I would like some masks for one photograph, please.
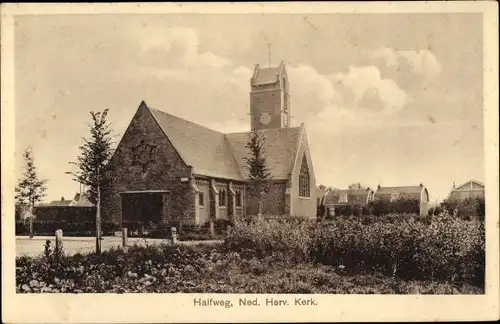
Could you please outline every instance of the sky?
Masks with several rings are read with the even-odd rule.
[[[277,65],[283,59],[287,68],[290,84],[292,127],[305,123],[317,183],[342,189],[357,181],[369,187],[425,184],[432,202],[446,197],[455,181],[457,185],[470,179],[484,181],[482,29],[482,14],[459,13],[455,14],[261,14],[91,15],[36,15],[16,17],[14,35],[16,178],[23,173],[22,151],[28,146],[32,146],[39,177],[49,180],[46,201],[73,197],[79,187],[65,172],[74,170],[69,162],[76,160],[83,137],[89,134],[90,111],[110,110],[109,115],[118,142],[142,100],[150,106],[222,132],[248,131],[250,127],[249,110],[250,77],[255,64],[269,65],[267,44],[271,43],[271,65]]]

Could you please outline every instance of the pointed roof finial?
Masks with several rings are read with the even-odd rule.
[[[271,66],[271,49],[272,43],[267,43],[268,51],[268,64],[270,68]]]

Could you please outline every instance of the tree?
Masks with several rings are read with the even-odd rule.
[[[80,148],[80,155],[77,159],[77,162],[70,162],[70,164],[76,165],[79,169],[75,172],[67,172],[73,176],[73,180],[88,187],[88,199],[96,205],[96,252],[98,255],[101,251],[101,217],[100,213],[101,195],[102,190],[109,186],[110,182],[109,176],[110,166],[109,162],[112,156],[112,133],[111,124],[107,120],[108,108],[101,112],[90,112],[92,123],[90,126],[90,138],[83,138],[84,143]]]
[[[34,162],[32,148],[29,146],[23,153],[24,166],[25,170],[15,189],[16,195],[15,197],[19,204],[28,208],[29,209],[24,208],[22,215],[23,220],[29,220],[30,232],[30,239],[33,235],[34,207],[35,203],[40,203],[45,196],[47,179],[43,179],[39,180]]]
[[[262,212],[262,196],[269,191],[269,187],[272,177],[266,163],[265,152],[264,147],[265,139],[264,135],[260,132],[253,130],[249,135],[246,146],[250,151],[249,156],[245,158],[249,172],[249,193],[253,198],[257,199],[259,208],[258,216],[260,219]]]
[[[354,183],[350,185],[349,185],[348,189],[351,190],[360,190],[366,188],[360,184],[362,183],[357,182],[359,183]]]

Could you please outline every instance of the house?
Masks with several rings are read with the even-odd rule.
[[[484,200],[485,194],[485,188],[483,183],[475,180],[470,180],[457,187],[453,184],[452,190],[448,196],[447,200],[463,200],[471,198],[483,198]]]
[[[329,190],[325,195],[322,202],[326,214],[332,216],[336,214],[335,211],[337,207],[337,209],[341,206],[345,206],[347,205],[361,207],[365,206],[374,199],[374,191],[368,187],[368,188],[353,189],[349,189],[341,190],[339,189]]]
[[[164,224],[181,221],[185,224],[198,225],[221,219],[231,220],[258,213],[258,202],[248,194],[248,171],[245,159],[250,153],[246,146],[250,132],[221,133],[149,106],[142,100],[110,161],[112,183],[102,194],[102,215],[105,220],[123,226],[135,223],[147,223]],[[283,62],[277,67],[261,68],[256,64],[250,82],[250,113],[251,129],[262,133],[265,138],[264,147],[267,165],[273,179],[269,191],[264,197],[262,203],[262,213],[269,215],[290,215],[314,218],[316,214],[316,187],[314,171],[304,124],[299,127],[290,127],[289,84],[285,66]]]
[[[92,221],[95,217],[95,205],[89,201],[87,193],[76,193],[72,200],[67,200],[63,197],[59,200],[52,201],[48,204],[44,204],[36,205],[34,209],[35,219],[38,221],[53,221],[60,222],[58,221],[73,222],[87,222]]]
[[[425,186],[421,183],[420,185],[416,186],[409,186],[387,187],[382,187],[379,185],[374,195],[374,200],[380,200],[388,202],[397,202],[400,198],[407,199],[415,199],[418,203],[417,209],[413,212],[417,213],[422,216],[428,215],[428,210],[430,206],[429,192]]]

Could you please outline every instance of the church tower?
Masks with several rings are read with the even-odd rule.
[[[251,86],[250,99],[250,106],[251,126],[252,130],[284,128],[290,127],[290,106],[289,83],[284,62],[282,61],[279,66],[262,68],[256,63],[252,77],[250,81]]]

